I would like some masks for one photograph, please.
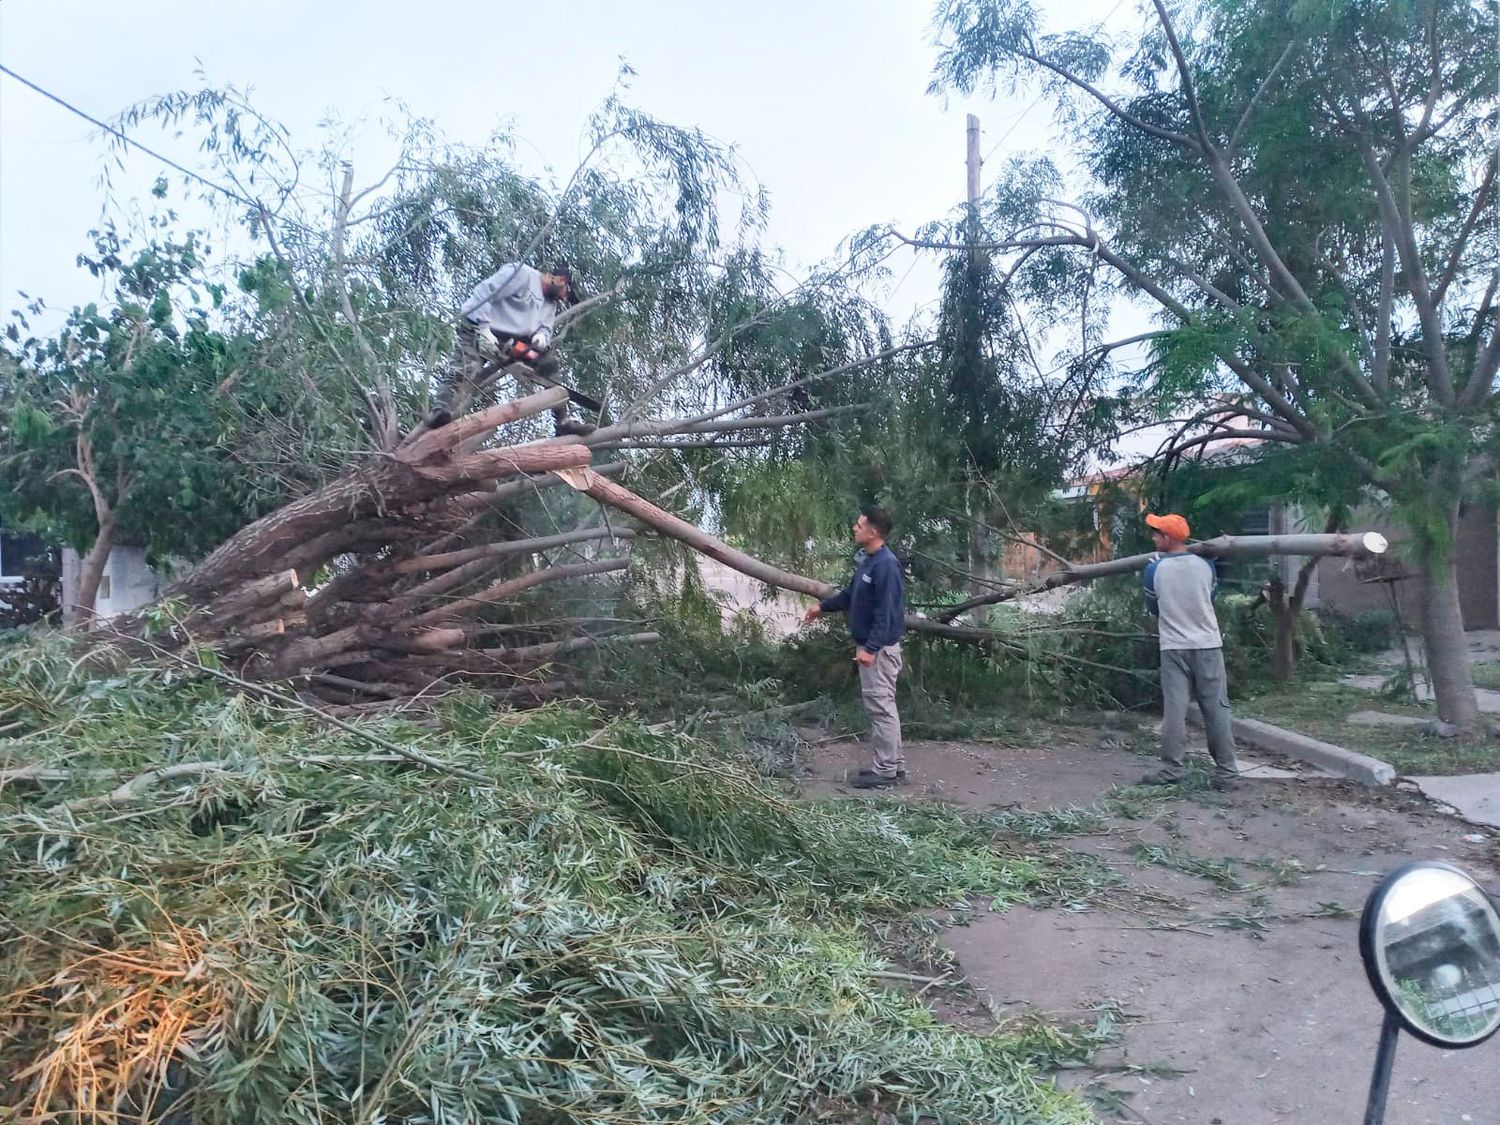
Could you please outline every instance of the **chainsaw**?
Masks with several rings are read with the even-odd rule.
[[[504,367],[514,364],[522,364],[528,368],[527,379],[541,386],[563,389],[574,404],[599,416],[604,408],[601,402],[540,372],[537,365],[543,354],[526,339],[517,338],[501,349],[500,356],[487,362],[485,368],[481,373],[481,380],[486,379]]]

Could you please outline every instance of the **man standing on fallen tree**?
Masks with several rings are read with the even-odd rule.
[[[1212,599],[1217,586],[1217,571],[1212,561],[1186,551],[1190,528],[1182,515],[1146,515],[1159,556],[1147,566],[1143,578],[1148,609],[1159,618],[1160,665],[1163,706],[1161,737],[1163,768],[1142,778],[1142,784],[1169,785],[1183,781],[1185,764],[1185,723],[1190,698],[1196,698],[1202,712],[1209,751],[1215,762],[1213,786],[1217,791],[1234,788],[1239,773],[1232,733],[1222,639]]]
[[[461,398],[477,391],[487,364],[494,370],[512,363],[523,364],[540,377],[537,381],[546,386],[554,386],[560,365],[552,346],[556,316],[574,297],[571,268],[561,261],[544,272],[520,263],[508,263],[476,287],[460,313],[454,358],[443,379],[435,405],[426,422],[431,429],[449,424]],[[556,434],[584,435],[593,430],[593,425],[569,418],[565,404],[553,409]]]
[[[874,768],[862,769],[853,784],[858,789],[878,789],[893,786],[905,778],[906,770],[896,698],[897,680],[903,664],[900,640],[905,628],[904,584],[899,561],[886,545],[893,526],[892,517],[884,508],[866,507],[853,525],[853,536],[859,547],[854,575],[847,587],[807,610],[803,621],[810,624],[825,613],[846,612],[860,678],[862,700],[870,720]]]

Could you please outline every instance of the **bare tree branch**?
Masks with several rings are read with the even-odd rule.
[[[1213,142],[1208,133],[1186,57],[1166,8],[1162,0],[1152,0],[1178,70],[1181,89],[1202,148],[1207,152],[1214,148]]]
[[[1040,66],[1089,95],[1111,114],[1130,125],[1159,139],[1191,148],[1197,147],[1192,137],[1187,134],[1158,127],[1147,122],[1125,109],[1097,88],[1079,76],[1030,50],[1019,49],[1016,54]]]
[[[1282,70],[1292,58],[1302,43],[1301,39],[1294,36],[1289,42],[1271,69],[1259,84],[1255,92],[1244,110],[1231,135],[1227,150],[1231,158],[1238,152],[1239,146],[1245,132],[1253,120],[1266,96],[1279,79]]]
[[[1446,262],[1433,291],[1433,300],[1440,305],[1449,288],[1456,278],[1461,265],[1464,252],[1494,188],[1497,167],[1500,163],[1500,150],[1496,150],[1496,158],[1487,162],[1484,178],[1475,194],[1470,210],[1455,239]]]

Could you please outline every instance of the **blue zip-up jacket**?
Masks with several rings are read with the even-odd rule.
[[[872,653],[898,642],[904,632],[904,582],[899,561],[885,545],[869,555],[861,549],[856,558],[856,568],[850,585],[819,603],[824,613],[846,612],[851,635],[857,645]]]

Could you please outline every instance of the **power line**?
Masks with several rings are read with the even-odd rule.
[[[1045,98],[1047,92],[1043,91],[1017,117],[1006,131],[983,158],[982,163],[987,162],[989,158],[1011,134],[1031,111]],[[1099,22],[1100,26],[1108,22],[1123,4],[1126,0],[1118,0]]]
[[[1037,96],[1016,118],[983,158],[982,163],[987,162],[989,158],[1004,142],[1026,117],[1046,96],[1045,92]]]
[[[56,104],[112,135],[124,143],[137,149],[204,185],[240,203],[262,212],[264,208],[259,202],[246,198],[233,190],[211,181],[164,155],[135,140],[120,130],[93,116],[17,73],[0,63],[0,71]]]

